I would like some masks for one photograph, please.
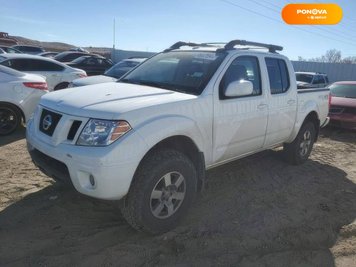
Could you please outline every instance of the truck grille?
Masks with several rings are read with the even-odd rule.
[[[77,120],[75,120],[75,122],[74,120],[67,136],[67,140],[68,140],[72,141],[74,138],[82,122]]]
[[[40,119],[39,130],[49,136],[52,136],[62,116],[63,115],[47,110],[48,109],[43,109],[42,112]]]

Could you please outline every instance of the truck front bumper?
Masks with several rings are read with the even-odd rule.
[[[130,139],[130,143],[126,140],[123,145],[112,147],[92,147],[78,146],[70,144],[61,144],[54,146],[42,140],[39,137],[32,120],[27,126],[26,133],[27,147],[33,161],[36,166],[47,175],[57,180],[72,184],[77,191],[83,194],[100,199],[113,200],[117,200],[122,198],[127,194],[136,169],[140,160],[138,155],[133,155],[134,149],[128,149],[130,146],[135,147],[142,145],[142,141],[137,134],[133,133]]]

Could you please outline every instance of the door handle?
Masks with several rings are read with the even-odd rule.
[[[287,104],[290,105],[294,104],[296,101],[293,99],[291,99],[287,101]]]
[[[265,109],[267,106],[268,108],[268,105],[263,103],[260,104],[256,107],[260,110],[261,110]]]

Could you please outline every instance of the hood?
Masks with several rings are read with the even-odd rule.
[[[356,108],[356,98],[351,98],[341,97],[331,96],[331,105],[336,106],[348,107],[352,107]]]
[[[296,85],[308,85],[310,84],[305,82],[299,81],[295,82],[298,84]]]
[[[96,75],[98,76],[84,77],[86,78],[75,79],[72,83],[74,87],[84,86],[89,85],[103,83],[109,82],[113,82],[117,81],[117,79],[112,77],[101,75]]]
[[[102,84],[92,85],[56,91],[48,94],[41,98],[41,105],[55,111],[75,116],[105,119],[119,119],[121,114],[130,111],[152,106],[197,98],[197,96],[146,86],[122,83],[104,83]]]

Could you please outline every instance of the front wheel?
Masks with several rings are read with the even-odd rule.
[[[125,198],[122,204],[121,209],[123,215],[129,224],[136,229],[153,234],[164,233],[176,227],[180,219],[186,212],[195,197],[197,185],[197,174],[194,166],[190,159],[180,152],[173,150],[161,150],[152,153],[144,160],[136,173],[128,194]]]
[[[308,121],[309,122],[304,123],[301,128],[297,136],[293,142],[289,144],[284,144],[284,151],[286,158],[288,162],[294,165],[298,165],[304,163],[309,157],[313,147],[313,145],[316,139],[316,131],[315,126],[312,122]]]

